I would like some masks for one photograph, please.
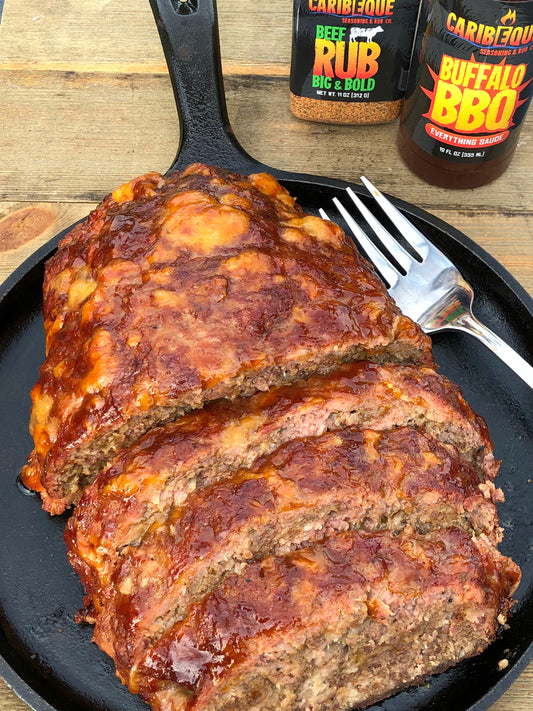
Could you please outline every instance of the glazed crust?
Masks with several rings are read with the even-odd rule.
[[[96,622],[95,641],[112,656],[122,677],[137,667],[141,653],[153,641],[159,639],[173,621],[183,618],[191,604],[198,602],[235,571],[247,576],[246,565],[252,560],[312,545],[332,530],[361,529],[368,531],[387,529],[396,536],[406,529],[425,534],[440,528],[459,527],[472,536],[483,537],[496,547],[501,537],[494,499],[485,497],[479,485],[479,476],[450,445],[442,445],[430,435],[406,427],[387,432],[345,429],[315,437],[300,438],[279,447],[270,457],[260,458],[252,469],[238,471],[232,477],[190,493],[180,505],[171,510],[167,521],[154,523],[140,542],[121,550],[118,562],[106,586],[88,587]]]
[[[244,575],[229,577],[218,589],[190,608],[187,618],[177,623],[149,652],[129,681],[131,690],[137,691],[157,709],[225,711],[234,708],[273,711],[280,708],[315,709],[351,708],[366,705],[442,669],[444,649],[448,664],[480,652],[497,633],[497,618],[505,619],[509,597],[519,581],[517,567],[494,549],[456,529],[447,529],[422,538],[411,533],[393,538],[389,532],[335,534],[314,547],[252,563]],[[315,685],[307,685],[304,670],[311,674]]]
[[[65,237],[46,268],[43,301],[47,350],[33,394],[31,429],[36,445],[22,476],[25,483],[41,493],[44,509],[54,514],[76,505],[65,532],[69,559],[87,591],[86,606],[77,618],[95,624],[94,641],[113,658],[120,679],[159,711],[329,711],[366,706],[486,648],[505,622],[521,572],[497,550],[502,536],[495,505],[504,497],[494,482],[498,467],[484,420],[473,412],[457,387],[435,372],[429,338],[397,309],[383,285],[338,226],[303,212],[284,188],[266,173],[245,177],[195,163],[182,173],[148,174],[120,187]]]
[[[219,397],[232,398],[333,368],[343,361],[363,358],[432,364],[430,341],[415,324],[400,313],[380,281],[338,226],[303,212],[285,189],[266,173],[244,177],[196,163],[182,173],[144,175],[119,188],[63,239],[55,256],[47,263],[43,290],[47,354],[32,394],[33,404],[30,428],[36,445],[23,475],[25,484],[41,492],[46,510],[58,514],[78,500],[81,491],[119,450],[128,446],[147,430]]]
[[[494,479],[498,469],[485,421],[473,412],[456,386],[432,369],[414,366],[392,365],[384,366],[363,361],[346,364],[329,375],[315,375],[303,381],[231,402],[217,402],[183,417],[179,421],[151,431],[121,455],[88,486],[67,525],[66,538],[70,561],[86,587],[93,589],[105,584],[121,550],[126,546],[138,543],[150,525],[165,520],[172,508],[183,503],[189,492],[230,475],[238,468],[251,466],[257,458],[268,454],[285,442],[351,426],[379,430],[409,425],[430,433],[445,444],[452,444],[477,471],[480,483]]]

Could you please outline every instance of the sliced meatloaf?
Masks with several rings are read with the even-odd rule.
[[[330,531],[361,529],[372,531],[386,529],[396,536],[405,530],[426,534],[438,528],[457,527],[496,546],[501,537],[495,503],[481,493],[478,475],[451,445],[441,445],[433,436],[406,427],[383,433],[350,429],[296,440],[279,447],[271,456],[259,460],[251,470],[241,470],[230,478],[191,493],[180,506],[174,508],[166,522],[154,524],[141,541],[121,551],[119,562],[106,587],[87,588],[93,602],[90,614],[96,620],[95,641],[123,668],[136,668],[141,652],[158,640],[175,621],[185,617],[189,606],[217,588],[224,579],[235,572],[246,576],[246,562],[272,555],[280,555],[322,539]]]
[[[380,280],[337,225],[304,213],[287,191],[266,173],[246,177],[196,163],[181,173],[144,175],[117,189],[63,239],[46,268],[43,293],[46,357],[32,395],[31,430],[35,446],[22,475],[24,483],[41,494],[44,509],[55,515],[76,506],[65,530],[68,557],[86,590],[86,607],[77,617],[94,624],[94,641],[113,658],[120,679],[158,711],[330,711],[365,707],[485,649],[506,621],[521,571],[497,551],[502,535],[495,505],[504,497],[495,484],[498,467],[484,420],[473,412],[456,386],[435,372],[429,337],[399,311]]]
[[[119,450],[126,448],[150,428],[175,419],[210,400],[246,395],[321,372],[330,371],[344,361],[367,359],[384,362],[432,363],[430,340],[415,323],[402,315],[371,268],[338,226],[303,212],[286,190],[265,173],[245,177],[198,164],[166,176],[150,172],[117,189],[63,239],[46,268],[43,293],[47,354],[32,394],[31,430],[35,446],[23,475],[25,485],[41,492],[45,509],[56,514],[77,501],[81,491]]]
[[[239,467],[249,467],[258,457],[272,452],[281,444],[296,438],[314,436],[348,426],[381,430],[408,425],[430,433],[442,442],[452,444],[478,472],[479,481],[490,497],[497,466],[485,422],[470,409],[457,387],[431,369],[412,366],[380,366],[366,361],[344,365],[328,376],[315,375],[307,380],[229,403],[222,401],[193,412],[174,423],[151,431],[116,459],[86,490],[67,525],[66,536],[71,562],[86,586],[104,585],[123,547],[139,541],[150,526],[166,518],[172,507],[181,505],[190,491],[232,475]]]
[[[167,711],[287,711],[338,711],[366,706],[402,688],[421,682],[428,676],[484,649],[493,639],[508,610],[510,597],[519,580],[518,568],[481,539],[475,540],[459,529],[445,529],[423,537],[401,534],[394,538],[389,531],[369,533],[352,532],[335,534],[313,547],[251,563],[241,575],[231,576],[215,591],[190,607],[186,618],[172,627],[146,655],[137,669],[119,668],[119,675],[155,709]]]

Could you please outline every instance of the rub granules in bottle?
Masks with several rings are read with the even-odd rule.
[[[401,116],[398,146],[403,160],[414,173],[428,182],[446,188],[474,188],[492,181],[504,172],[510,163],[516,147],[521,123],[526,113],[533,89],[533,0],[422,0],[419,24],[417,29],[406,97]]]
[[[345,124],[369,124],[390,122],[399,116],[404,92],[420,0],[295,0],[290,84],[292,112],[299,118],[323,122]]]

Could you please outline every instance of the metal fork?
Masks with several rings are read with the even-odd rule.
[[[477,319],[472,312],[473,290],[450,260],[437,248],[375,187],[363,176],[361,180],[383,211],[387,215],[417,256],[413,256],[383,225],[349,187],[346,192],[385,249],[396,262],[397,266],[371,241],[354,218],[337,197],[333,202],[387,286],[389,292],[405,315],[418,322],[426,333],[448,330],[463,331],[472,335],[484,344],[529,385],[533,389],[533,367],[499,337]],[[324,210],[320,209],[321,217],[330,219]]]

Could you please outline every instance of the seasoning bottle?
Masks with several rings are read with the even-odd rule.
[[[299,118],[330,123],[349,124],[369,124],[390,122],[399,116],[403,98],[420,0],[294,0],[293,31],[290,86],[291,94],[291,110]]]
[[[405,101],[402,111],[398,141],[400,155],[411,170],[429,183],[448,188],[474,188],[492,181],[504,172],[510,163],[517,144],[521,123],[526,113],[533,87],[533,0],[422,0]]]

